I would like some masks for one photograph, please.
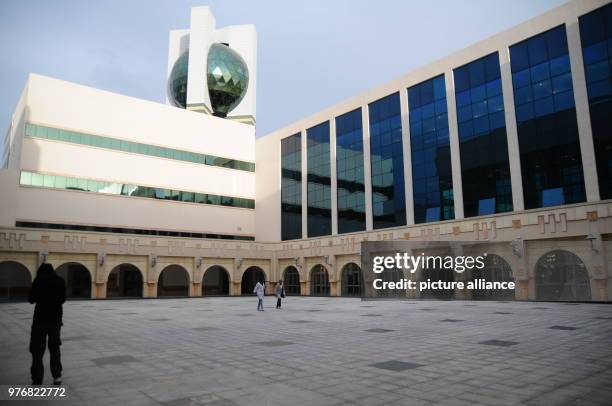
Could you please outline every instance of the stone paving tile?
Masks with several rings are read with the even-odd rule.
[[[91,361],[100,366],[102,365],[121,364],[129,362],[137,362],[137,359],[129,355],[121,355],[117,356],[103,357],[99,358],[91,359]]]
[[[395,360],[388,360],[390,361],[378,362],[380,363],[371,364],[370,366],[377,368],[400,372],[405,370],[417,368],[423,366],[420,364],[414,363]]]
[[[370,329],[364,330],[366,332],[383,333],[391,332],[395,331],[395,330],[380,328],[374,328]]]
[[[149,300],[68,301],[64,306],[62,358],[65,381],[73,395],[69,401],[54,402],[36,401],[35,405],[116,405],[129,406],[173,404],[244,405],[473,405],[612,405],[612,306],[604,304],[567,304],[547,302],[544,307],[532,302],[490,302],[377,300],[362,301],[357,298],[327,298],[287,297],[283,303],[283,311],[272,311],[274,300],[265,299],[266,312],[257,312],[254,297]],[[26,303],[1,303],[0,308],[0,384],[25,384],[29,382],[29,335],[33,306]],[[377,368],[371,365],[387,361],[408,362],[422,366],[401,371]],[[95,359],[130,356],[100,366]],[[498,341],[521,344],[508,347],[479,344]],[[550,330],[551,326],[576,327],[575,331]],[[51,380],[45,355],[45,384]],[[380,315],[385,317],[362,317],[363,310]],[[279,341],[290,345],[264,345],[259,343]],[[320,312],[309,312],[319,306],[327,307]],[[459,322],[444,322],[440,320],[463,320]]]
[[[557,325],[549,327],[549,329],[558,330],[562,330],[571,331],[579,329],[576,327],[566,326],[562,326]]]

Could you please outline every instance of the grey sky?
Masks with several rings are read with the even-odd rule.
[[[257,135],[263,135],[351,96],[387,81],[562,4],[565,0],[434,0],[426,1],[346,0],[272,1],[202,0],[198,1],[92,0],[1,0],[0,5],[0,75],[3,90],[0,94],[0,136],[3,136],[29,71],[140,98],[164,102],[168,30],[189,27],[190,6],[209,5],[216,16],[218,26],[249,23],[255,24],[258,32],[258,70]]]

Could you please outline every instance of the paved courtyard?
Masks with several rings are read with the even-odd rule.
[[[63,347],[64,383],[69,386],[71,399],[47,403],[89,405],[324,405],[464,405],[474,404],[497,405],[612,405],[612,305],[517,302],[415,301],[361,301],[357,299],[288,297],[281,312],[274,309],[274,298],[266,298],[266,312],[257,312],[255,298],[207,298],[154,300],[72,301],[64,305]],[[33,306],[25,303],[4,303],[0,305],[0,384],[29,384],[28,338]],[[45,356],[45,383],[50,383],[47,352]]]

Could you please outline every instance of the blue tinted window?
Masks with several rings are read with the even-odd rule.
[[[612,79],[612,65],[610,60],[612,47],[612,3],[579,18],[580,33],[590,110],[590,114],[600,194],[602,199],[612,199]],[[571,77],[553,84],[554,88],[565,88],[571,85]],[[558,104],[567,103],[567,100],[559,99]]]
[[[498,53],[496,52],[454,70],[455,82],[458,75],[464,75],[460,72],[471,72],[462,92],[456,89],[457,106],[462,94],[470,94],[463,102],[465,106],[457,109],[459,125],[459,136],[463,193],[464,213],[466,217],[512,211],[512,201],[507,143],[504,114],[503,97],[501,93],[501,79]],[[479,72],[473,75],[473,71]]]
[[[403,148],[401,134],[400,105],[399,93],[395,93],[369,104],[370,141],[372,191],[373,226],[375,229],[402,225],[406,225],[405,204]],[[428,92],[419,95],[419,100],[427,100],[426,104],[432,104],[434,92],[433,86]],[[420,111],[419,115],[428,115],[435,107]]]
[[[307,203],[308,237],[313,237],[327,235],[331,235],[331,183],[330,150],[329,122],[327,121],[307,130]]]
[[[585,201],[584,185],[576,116],[567,45],[565,26],[562,25],[510,47],[510,60],[513,77],[514,99],[518,132],[525,209],[548,206],[553,201],[558,203],[559,199],[552,197],[550,190],[561,191],[564,203],[573,203]]]
[[[431,117],[427,118],[416,115],[410,115],[411,137],[411,147],[415,222],[418,223],[454,219],[454,208],[450,154],[450,146],[446,108],[440,108],[436,111],[434,110]],[[442,75],[408,89],[409,107],[410,111],[427,109],[429,105],[446,106],[446,96],[444,76]],[[462,91],[462,99],[467,106],[461,110],[461,117],[459,121],[471,120],[472,110],[468,103],[470,99],[469,93],[470,71],[466,70],[461,72],[459,87]],[[484,77],[484,65],[480,73]],[[412,131],[413,128],[420,128],[420,131]],[[429,95],[433,95],[433,101]]]
[[[282,240],[298,239],[302,237],[302,185],[301,154],[302,150],[301,143],[301,134],[299,133],[281,140],[281,234]]]
[[[364,180],[363,147],[362,120],[361,109],[357,109],[336,118],[336,149],[337,183],[338,225],[338,233],[345,233],[365,230],[365,191]]]

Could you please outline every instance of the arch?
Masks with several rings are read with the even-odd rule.
[[[293,266],[288,266],[283,273],[283,282],[286,295],[301,295],[301,290],[300,279],[298,270]]]
[[[141,271],[135,265],[126,263],[115,266],[109,274],[107,282],[107,291],[106,295],[108,298],[115,297],[143,297],[143,276]]]
[[[586,266],[580,258],[571,252],[564,250],[554,250],[543,255],[536,264],[535,271],[536,300],[557,301],[570,300],[591,301],[590,281]]]
[[[484,279],[488,282],[514,282],[511,268],[507,261],[500,256],[495,254],[487,254],[486,258],[484,261],[485,267],[480,270],[475,269],[470,272],[471,281],[478,279]],[[473,300],[511,300],[515,299],[515,289],[475,289],[471,291]]]
[[[241,295],[254,295],[253,291],[255,286],[258,281],[263,281],[265,287],[266,276],[264,271],[260,268],[256,266],[251,266],[244,271],[242,276],[241,283]]]
[[[206,270],[202,279],[202,296],[229,296],[229,273],[224,267],[217,265],[213,265]]]
[[[27,300],[32,281],[32,277],[28,268],[19,262],[13,261],[2,261],[0,264],[0,300]]]
[[[455,282],[454,270],[450,269],[441,268],[443,269],[426,269],[421,271],[422,275],[421,281],[426,282],[428,279],[432,281]],[[421,298],[444,299],[453,299],[455,296],[455,289],[425,289],[421,291]]]
[[[57,274],[65,280],[66,286],[66,298],[91,298],[92,277],[90,271],[82,264],[75,262],[70,262],[60,265],[56,270]]]
[[[311,269],[310,276],[310,286],[311,296],[330,296],[330,291],[329,274],[327,270],[323,265],[317,264]]]
[[[361,297],[363,290],[363,278],[362,274],[361,269],[356,263],[350,262],[345,265],[342,269],[341,274],[341,296],[354,297]]]
[[[189,273],[185,268],[179,265],[173,264],[165,267],[161,272],[159,276],[157,290],[157,297],[185,297],[189,296]]]

